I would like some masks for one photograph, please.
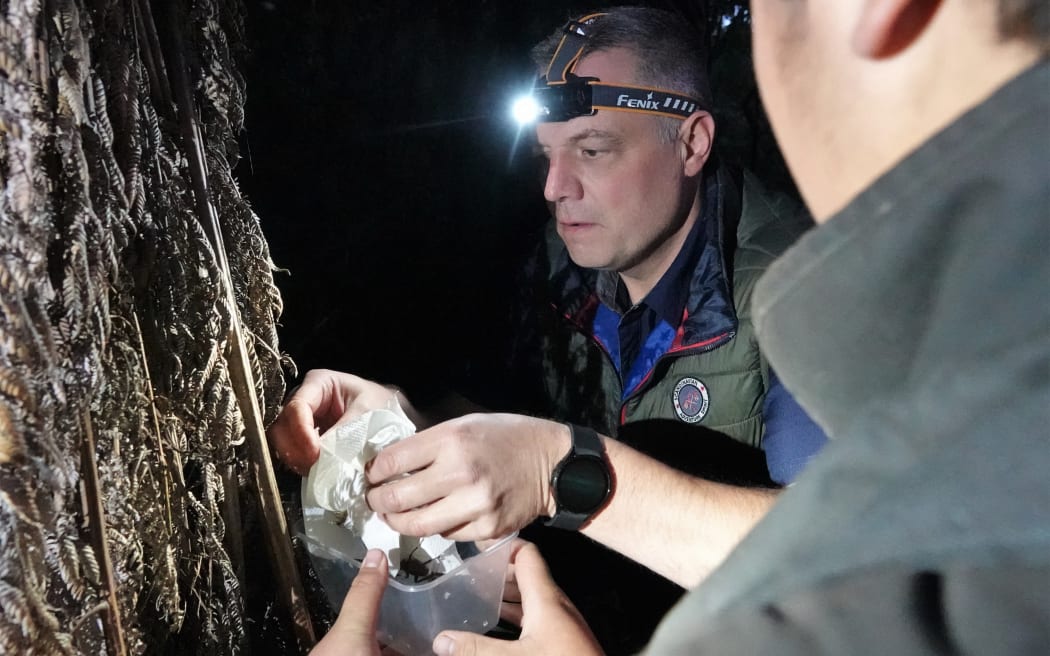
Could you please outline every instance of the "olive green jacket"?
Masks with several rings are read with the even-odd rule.
[[[546,302],[540,302],[538,329],[547,416],[588,426],[615,437],[621,425],[640,420],[667,419],[717,430],[751,446],[760,447],[763,433],[762,409],[769,375],[756,341],[749,311],[753,286],[766,267],[812,223],[807,213],[791,198],[769,192],[752,175],[744,173],[739,184],[724,166],[704,182],[703,252],[693,276],[683,319],[671,349],[659,359],[641,383],[624,398],[623,383],[609,355],[590,331],[598,304],[595,286],[598,273],[574,265],[552,224],[548,229],[545,251],[539,259],[546,270]]]

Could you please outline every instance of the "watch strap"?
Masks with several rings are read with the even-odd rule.
[[[556,474],[571,460],[581,456],[598,457],[607,463],[603,442],[594,429],[569,423],[571,440],[570,449],[566,456],[559,462],[555,469]],[[575,512],[562,508],[559,504],[554,516],[545,521],[545,525],[566,530],[576,531],[589,520],[593,513]],[[551,491],[556,495],[556,490]]]
[[[590,515],[586,513],[579,513],[559,509],[554,516],[545,521],[546,526],[572,531],[578,531],[583,524],[589,519]]]

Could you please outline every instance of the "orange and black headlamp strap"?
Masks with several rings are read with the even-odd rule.
[[[702,106],[698,100],[689,96],[671,91],[649,87],[605,84],[596,78],[576,76],[573,72],[583,51],[588,34],[588,28],[606,14],[595,13],[568,22],[564,29],[565,34],[562,38],[541,81],[548,87],[576,87],[577,95],[584,90],[590,93],[589,113],[585,111],[573,112],[577,115],[592,115],[599,109],[645,113],[682,118],[687,117]]]
[[[562,38],[549,64],[544,77],[547,85],[552,86],[565,83],[578,61],[584,47],[587,36],[586,28],[593,24],[606,13],[594,13],[568,22],[564,29],[565,34]]]

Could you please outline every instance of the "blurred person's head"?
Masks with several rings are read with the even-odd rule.
[[[818,222],[827,219],[915,148],[1048,52],[1050,41],[1050,4],[1044,0],[752,0],[751,5],[755,67],[760,91],[777,140],[802,194]]]

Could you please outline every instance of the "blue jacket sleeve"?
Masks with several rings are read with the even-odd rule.
[[[785,486],[793,481],[805,466],[811,457],[817,453],[828,439],[823,431],[798,404],[771,369],[769,373],[770,386],[764,401],[763,412],[765,428],[763,446],[770,475],[773,481]]]

